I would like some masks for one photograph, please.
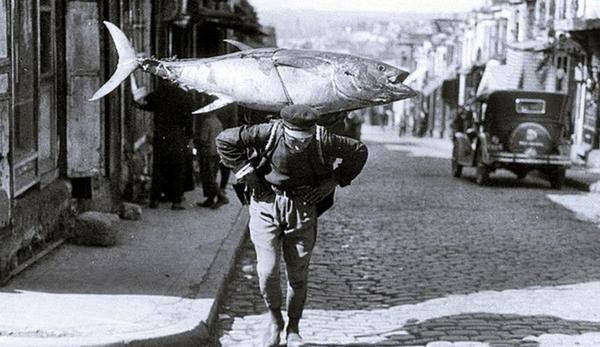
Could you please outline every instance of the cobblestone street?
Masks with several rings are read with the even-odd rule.
[[[335,207],[320,219],[317,245],[312,258],[308,301],[301,329],[306,346],[354,345],[359,346],[452,345],[533,346],[569,335],[600,333],[600,309],[596,299],[600,274],[600,231],[596,225],[576,219],[575,214],[548,199],[547,194],[578,194],[567,187],[561,192],[550,189],[547,182],[530,176],[520,181],[507,172],[493,174],[491,186],[481,187],[474,183],[474,170],[465,169],[465,178],[457,179],[450,177],[450,160],[433,156],[409,155],[405,148],[421,146],[406,141],[399,148],[383,143],[368,143],[370,156],[365,170],[351,186],[337,191]],[[252,244],[246,241],[220,312],[214,340],[225,346],[254,346],[262,335],[265,307],[259,293]]]

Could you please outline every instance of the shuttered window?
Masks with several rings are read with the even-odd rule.
[[[13,2],[13,30],[14,34],[13,45],[14,86],[13,115],[13,195],[17,196],[38,183],[48,183],[55,179],[58,172],[57,168],[58,144],[56,118],[56,39],[55,0],[21,0]]]
[[[38,62],[39,86],[38,111],[39,111],[38,130],[38,156],[40,174],[44,183],[50,181],[57,176],[58,152],[56,94],[57,73],[56,58],[56,49],[55,6],[55,0],[41,0],[40,3],[38,19],[38,48],[39,64]]]
[[[14,181],[13,194],[17,195],[24,191],[38,182],[37,141],[37,113],[35,109],[35,86],[36,74],[34,36],[33,0],[13,1],[14,19],[14,44],[13,48],[14,82],[13,125],[13,173]]]
[[[11,67],[9,40],[9,29],[7,4],[9,0],[0,0],[0,201],[5,199],[9,196],[11,189],[11,168],[9,164],[10,138],[11,134],[10,130],[11,98],[11,89],[10,85]],[[4,227],[8,217],[8,209],[4,209],[0,208],[0,227]]]
[[[151,29],[151,1],[147,0],[133,0],[124,3],[124,17],[125,19],[123,27],[131,41],[137,52],[149,56],[151,55],[151,39],[150,35]],[[148,140],[148,130],[152,128],[152,116],[151,114],[132,107],[125,116],[128,122],[127,136],[133,146],[132,150],[135,151]],[[138,84],[151,90],[152,84],[152,76],[142,71],[135,71],[134,75]]]

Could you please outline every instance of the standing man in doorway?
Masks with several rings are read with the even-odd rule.
[[[226,130],[217,137],[217,149],[223,163],[232,168],[236,177],[245,182],[252,191],[250,207],[250,233],[257,255],[257,268],[260,289],[270,314],[270,321],[263,339],[264,346],[278,346],[284,325],[281,309],[282,303],[279,268],[282,253],[285,261],[288,281],[287,290],[287,309],[289,321],[286,329],[288,346],[299,346],[302,342],[299,332],[299,324],[306,299],[309,261],[315,243],[317,224],[317,203],[332,192],[337,186],[347,186],[361,171],[367,160],[367,148],[359,141],[332,134],[316,125],[319,114],[312,108],[302,105],[290,105],[281,110],[281,120],[252,126],[244,126]],[[267,158],[265,167],[255,167],[246,155],[249,150],[256,150],[262,157]],[[336,159],[342,159],[335,169],[332,163]],[[269,154],[263,151],[271,140]]]
[[[155,91],[148,94],[144,87],[138,89],[132,81],[132,91],[137,108],[153,113],[154,126],[153,139],[153,162],[151,194],[149,208],[158,208],[163,193],[172,204],[171,210],[181,210],[186,209],[182,204],[185,191],[194,190],[193,171],[193,159],[189,144],[192,137],[192,113],[198,106],[192,94],[185,91],[173,84],[162,82]]]

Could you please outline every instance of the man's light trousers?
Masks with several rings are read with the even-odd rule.
[[[301,198],[269,194],[260,198],[252,198],[250,206],[250,219],[249,226],[251,237],[257,256],[257,268],[260,290],[269,309],[280,309],[282,304],[282,296],[280,286],[280,263],[282,251],[285,262],[288,280],[287,291],[287,306],[288,316],[292,319],[300,319],[306,299],[309,261],[315,243],[317,222],[316,205],[306,204]]]

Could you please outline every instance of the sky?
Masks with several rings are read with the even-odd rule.
[[[461,12],[470,10],[483,4],[485,0],[379,0],[276,0],[249,0],[260,15],[261,11],[275,10],[292,8],[297,9],[334,10],[384,12]]]

